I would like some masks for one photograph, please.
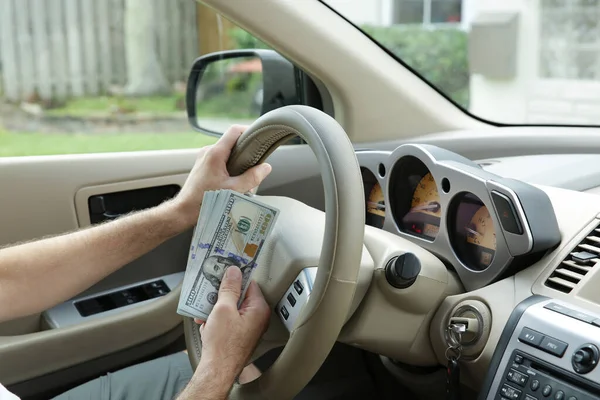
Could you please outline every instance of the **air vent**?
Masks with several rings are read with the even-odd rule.
[[[545,282],[546,286],[565,293],[570,293],[583,278],[600,260],[600,228],[598,227],[591,231],[585,239],[573,249],[571,253],[567,256]]]

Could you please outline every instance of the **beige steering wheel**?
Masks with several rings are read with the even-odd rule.
[[[310,296],[288,337],[285,347],[275,363],[256,380],[245,385],[235,384],[230,393],[229,399],[289,399],[294,397],[312,378],[326,358],[337,339],[349,313],[357,285],[363,246],[365,212],[363,187],[359,166],[351,143],[342,127],[332,118],[320,111],[306,106],[287,106],[268,113],[258,119],[242,134],[232,152],[228,164],[229,174],[236,175],[263,161],[281,144],[297,135],[306,141],[316,156],[318,161],[325,192],[325,225],[316,279]],[[283,266],[269,264],[269,251],[260,255],[263,260],[253,277],[259,285],[272,308],[292,282],[297,272],[277,270],[302,263],[302,257]],[[191,318],[183,318],[188,352],[192,366],[196,368],[202,353],[201,337],[197,326]],[[278,233],[267,240],[273,241],[298,240],[297,228],[285,222],[286,210],[289,222],[295,217],[291,211],[279,206],[281,214],[277,224]],[[281,321],[276,317],[271,319],[269,331],[282,328]],[[274,276],[281,276],[277,282],[273,284]],[[253,358],[261,355],[258,349]],[[271,249],[279,244],[271,244]]]

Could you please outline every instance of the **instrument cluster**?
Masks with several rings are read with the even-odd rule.
[[[477,164],[459,155],[434,146],[409,144],[401,146],[392,152],[366,151],[356,152],[361,167],[365,191],[366,224],[403,236],[427,249],[442,259],[455,270],[468,290],[480,288],[529,265],[541,258],[545,252],[558,244],[560,240],[560,234],[551,202],[544,191],[523,182],[502,178],[484,170]]]

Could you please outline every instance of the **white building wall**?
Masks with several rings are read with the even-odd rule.
[[[538,0],[481,0],[469,3],[470,8],[469,13],[475,17],[479,13],[486,13],[515,11],[519,14],[516,67],[516,75],[510,79],[495,79],[472,73],[470,81],[470,111],[475,115],[498,122],[515,123],[522,123],[528,119],[528,99],[532,84],[537,78],[538,45],[537,40],[537,20]]]
[[[518,11],[520,16],[517,49],[517,66],[515,78],[505,80],[493,79],[476,74],[472,74],[470,93],[471,97],[470,110],[473,114],[493,121],[511,123],[550,124],[600,124],[600,81],[590,80],[540,78],[540,41],[544,39],[540,35],[540,0],[479,0],[470,3],[471,13],[511,10]]]

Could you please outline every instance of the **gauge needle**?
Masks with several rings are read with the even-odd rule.
[[[468,227],[465,227],[465,230],[469,233],[473,234],[474,235],[481,236],[481,232],[480,234],[479,232]]]
[[[385,205],[380,204],[375,202],[368,201],[367,204],[374,208],[382,210],[385,210]]]
[[[430,203],[425,205],[417,206],[411,208],[411,211],[429,211],[436,212],[440,209],[440,204],[436,202],[432,202]]]

